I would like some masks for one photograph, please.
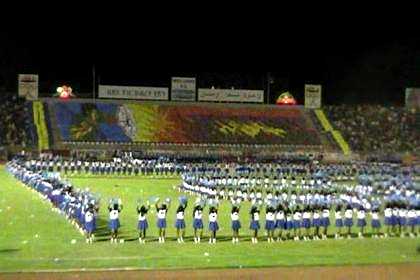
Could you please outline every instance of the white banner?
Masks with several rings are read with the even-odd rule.
[[[305,107],[314,109],[319,108],[321,107],[321,103],[322,89],[321,85],[319,85],[305,84]]]
[[[196,79],[194,78],[176,77],[172,77],[171,90],[171,100],[176,101],[195,101],[196,97]]]
[[[259,103],[263,103],[264,99],[264,92],[261,90],[246,90],[224,89],[198,89],[198,101],[221,102],[246,102]]]
[[[39,78],[38,75],[34,74],[19,74],[18,77],[18,94],[20,97],[24,97],[28,100],[37,100],[38,98],[38,82]]]
[[[168,88],[156,87],[147,87],[125,86],[99,85],[99,98],[103,98],[126,99],[132,99],[153,100],[168,100]]]

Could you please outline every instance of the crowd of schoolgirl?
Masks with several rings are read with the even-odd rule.
[[[339,172],[331,175],[331,167],[324,166],[310,171],[308,177],[308,170],[296,163],[289,165],[284,165],[280,171],[273,176],[268,175],[271,170],[261,165],[257,165],[265,176],[256,176],[254,170],[240,166],[230,166],[229,173],[225,170],[223,174],[216,169],[210,170],[190,165],[182,171],[183,183],[179,186],[179,190],[198,197],[194,204],[192,221],[191,225],[186,224],[185,212],[188,204],[186,196],[181,196],[176,211],[175,224],[178,243],[184,243],[186,227],[191,226],[194,233],[194,243],[202,242],[204,227],[203,216],[208,214],[208,219],[209,243],[216,243],[217,234],[219,230],[218,215],[229,215],[225,213],[219,213],[219,204],[224,200],[230,201],[231,205],[230,217],[233,243],[238,243],[240,238],[241,220],[240,210],[244,208],[244,202],[248,201],[251,205],[249,213],[250,221],[248,227],[252,234],[251,243],[258,243],[260,231],[264,230],[264,238],[269,242],[288,240],[318,240],[333,236],[337,239],[345,237],[351,238],[354,226],[358,228],[357,233],[360,238],[365,237],[369,220],[371,229],[371,236],[375,238],[395,235],[415,237],[419,235],[420,221],[420,195],[412,178],[413,173],[386,165],[369,167],[363,164],[358,170],[347,173]],[[78,191],[58,178],[46,177],[42,170],[33,169],[32,164],[28,164],[28,160],[16,159],[8,163],[8,170],[19,180],[38,191],[74,223],[86,234],[88,243],[93,242],[93,234],[96,228],[96,219],[100,201],[88,192]],[[159,243],[165,243],[168,211],[171,203],[169,198],[163,201],[156,199],[137,204],[139,243],[145,243],[149,224],[147,219],[150,208],[153,204],[156,209]],[[113,199],[108,204],[109,216],[108,226],[111,231],[111,243],[117,243],[120,224],[119,215],[123,209],[121,199]],[[336,185],[343,176],[351,176],[359,182],[355,185],[347,184]],[[336,230],[330,229],[333,221]],[[276,174],[286,175],[279,178]]]

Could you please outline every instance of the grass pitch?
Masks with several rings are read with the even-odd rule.
[[[2,168],[0,172],[0,271],[31,271],[46,270],[126,268],[150,269],[217,268],[236,268],[276,266],[382,264],[420,262],[420,255],[415,249],[420,243],[420,238],[414,239],[407,238],[334,240],[301,242],[289,241],[281,243],[268,243],[264,241],[264,231],[260,230],[260,241],[257,245],[250,242],[249,217],[249,204],[245,204],[241,209],[241,220],[240,243],[233,245],[231,241],[230,214],[231,207],[228,202],[222,202],[219,211],[219,224],[221,228],[218,234],[217,244],[207,244],[207,209],[204,217],[205,229],[202,244],[193,244],[192,239],[192,206],[194,198],[190,197],[190,204],[186,211],[186,244],[176,244],[176,232],[174,226],[175,211],[177,206],[179,193],[172,187],[180,183],[179,179],[159,179],[140,177],[124,177],[120,178],[102,177],[69,177],[76,187],[89,187],[93,192],[102,194],[102,203],[98,222],[97,241],[93,244],[86,244],[84,236],[61,215],[51,210],[51,205],[40,198],[38,194],[23,186]],[[153,206],[148,215],[149,226],[147,244],[138,244],[136,202],[139,197],[147,198],[152,195],[172,199],[172,203],[168,216],[167,240],[165,244],[157,244],[156,212]],[[107,199],[111,197],[122,197],[124,208],[120,217],[121,224],[120,237],[126,241],[122,244],[109,244]],[[330,227],[329,234],[335,234],[335,227]]]

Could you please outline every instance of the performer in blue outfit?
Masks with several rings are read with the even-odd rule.
[[[239,242],[239,229],[241,228],[241,224],[239,218],[239,212],[240,208],[239,204],[232,206],[231,215],[231,223],[233,234],[232,239],[232,243],[234,244]]]
[[[93,243],[93,232],[94,232],[96,228],[96,224],[95,211],[93,206],[90,206],[86,211],[84,215],[84,226],[86,231],[87,239],[86,238],[86,243]]]
[[[176,212],[176,218],[175,227],[177,231],[177,242],[180,243],[184,243],[185,227],[186,227],[185,222],[185,210],[187,206],[187,197],[183,196],[182,195],[179,199],[180,204],[177,209]]]
[[[253,232],[253,236],[251,239],[253,244],[258,243],[258,232],[260,228],[259,217],[260,219],[260,210],[259,210],[257,205],[253,205],[251,208],[250,214],[251,216],[250,228]]]
[[[157,226],[159,230],[159,243],[165,243],[165,237],[167,224],[166,221],[167,211],[169,210],[170,200],[168,197],[160,206],[158,203],[159,199],[156,200],[156,204],[157,216],[158,220],[157,221]]]
[[[138,219],[138,223],[137,227],[139,232],[139,243],[144,244],[146,239],[146,232],[148,228],[147,214],[149,209],[150,209],[150,204],[148,200],[146,203],[147,204],[138,204],[137,207]]]
[[[201,199],[196,200],[196,204],[193,211],[193,218],[194,238],[194,243],[200,243],[201,241],[203,229],[203,222],[202,218],[204,205],[203,204]]]
[[[118,230],[120,226],[119,215],[119,214],[122,210],[123,206],[122,205],[121,199],[113,199],[112,201],[111,199],[109,206],[108,205],[109,215],[109,221],[108,226],[111,231],[111,243],[117,243],[118,234]]]

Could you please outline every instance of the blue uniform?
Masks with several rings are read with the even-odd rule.
[[[278,229],[282,229],[282,230],[286,228],[286,222],[285,215],[284,211],[280,210],[279,209],[276,215],[276,228]]]
[[[185,223],[184,214],[184,210],[185,208],[180,207],[177,212],[176,215],[175,228],[180,229],[184,229],[186,227]]]
[[[307,229],[311,227],[311,223],[309,218],[304,218],[302,221],[302,227]]]
[[[145,218],[145,220],[139,220],[138,223],[138,229],[141,230],[146,230],[148,227],[148,222]]]
[[[196,229],[203,229],[203,223],[202,219],[194,219],[193,224],[193,228]]]
[[[212,231],[217,231],[219,228],[217,221],[213,222],[209,222],[209,230]]]
[[[312,223],[313,227],[321,227],[321,218],[320,213],[316,212],[315,214],[314,212]]]
[[[108,225],[108,227],[112,230],[117,230],[120,226],[120,224],[119,219],[110,219]]]
[[[285,227],[286,230],[290,230],[293,229],[293,221],[292,216],[287,216]]]
[[[353,216],[352,210],[346,210],[345,212],[345,216],[344,225],[347,227],[352,227],[353,225],[353,218],[352,214]]]
[[[219,230],[219,226],[217,220],[217,213],[215,212],[211,212],[209,215],[209,229],[210,231],[214,231],[214,232],[218,230]]]
[[[275,219],[274,212],[267,212],[266,215],[265,229],[268,230],[274,230],[276,225],[275,223]]]
[[[95,218],[93,213],[89,211],[85,213],[85,221],[84,225],[85,229],[88,233],[92,233],[96,228]]]
[[[184,229],[186,227],[185,224],[185,220],[183,219],[176,219],[175,226],[177,229]]]
[[[146,217],[147,211],[148,213],[148,208],[147,208],[143,206],[142,208],[138,209],[138,212],[139,214],[137,227],[139,231],[146,230],[148,227],[148,222]]]
[[[157,226],[159,229],[163,229],[167,227],[166,218],[167,209],[166,209],[160,208],[162,209],[158,209],[157,217],[158,216],[157,222]]]
[[[250,225],[250,229],[253,230],[258,230],[260,229],[260,225],[259,221],[253,220],[251,220]]]
[[[241,224],[239,220],[239,212],[233,212],[231,215],[232,222],[231,223],[232,230],[236,231],[240,229],[241,228]]]
[[[321,226],[324,227],[328,227],[330,225],[329,210],[324,210],[322,214],[321,222]]]
[[[357,214],[357,226],[360,227],[365,227],[367,223],[366,224],[365,213],[363,210],[360,210]]]
[[[203,229],[202,213],[202,209],[196,209],[194,212],[193,228],[196,229]]]
[[[381,226],[380,220],[378,219],[372,219],[371,224],[372,228],[380,228]]]

